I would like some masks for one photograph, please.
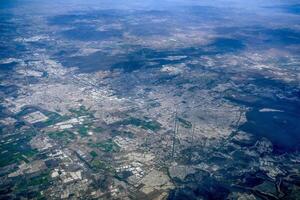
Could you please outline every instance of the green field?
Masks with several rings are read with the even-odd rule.
[[[157,131],[161,129],[161,124],[156,121],[151,120],[137,119],[139,118],[130,117],[130,118],[117,122],[116,121],[116,125],[131,125],[135,126],[140,127],[143,129],[148,130]]]
[[[101,142],[95,143],[88,143],[89,146],[93,148],[97,148],[105,152],[109,152],[112,153],[117,152],[121,149],[120,148],[112,139],[109,139]]]

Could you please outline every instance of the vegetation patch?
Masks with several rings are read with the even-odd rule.
[[[156,121],[150,120],[147,119],[147,120],[140,119],[132,117],[129,118],[122,121],[117,122],[116,124],[119,125],[131,125],[143,128],[143,129],[148,130],[157,131],[161,129],[161,124]]]
[[[93,158],[97,157],[98,155],[95,151],[91,151],[90,154]]]
[[[28,159],[36,155],[37,154],[37,150],[31,149],[31,148],[28,144],[31,139],[35,134],[33,131],[27,131],[27,132],[15,134],[5,138],[6,141],[11,141],[4,143],[0,143],[0,154],[1,152],[0,161],[0,167],[3,167],[12,164],[20,162],[18,161],[23,161],[28,162],[29,160]]]
[[[53,132],[48,133],[48,136],[52,139],[62,141],[67,143],[76,138],[74,134],[72,132],[65,130],[61,131]]]
[[[21,193],[27,194],[27,193],[30,189],[31,188],[37,188],[35,187],[41,188],[45,188],[50,184],[51,180],[49,173],[49,171],[47,171],[40,174],[40,175],[29,178],[20,179],[20,181],[17,185],[17,192],[18,190],[20,194]]]
[[[112,166],[105,162],[98,159],[94,159],[91,163],[92,168],[96,171],[105,170],[105,171],[114,172],[114,170]]]
[[[93,132],[98,133],[100,133],[104,131],[104,129],[100,127],[97,127],[93,129]]]
[[[45,127],[56,124],[57,123],[65,121],[71,118],[68,116],[62,116],[57,113],[51,112],[53,113],[51,113],[47,115],[48,119],[47,121],[38,123],[37,126],[43,128],[41,127]]]
[[[78,117],[83,116],[88,116],[92,118],[94,118],[94,115],[92,111],[88,109],[84,106],[83,105],[78,108],[80,109],[69,109],[70,112],[74,114]]]
[[[192,123],[182,118],[178,117],[177,116],[178,123],[179,121],[181,125],[186,128],[192,128]]]
[[[93,148],[97,148],[105,152],[111,152],[109,153],[119,152],[120,148],[112,139],[108,139],[108,140],[97,143],[88,143],[89,146]]]
[[[112,130],[111,135],[112,137],[119,136],[130,138],[131,138],[131,139],[135,137],[134,133],[130,132],[131,131],[126,131]]]
[[[78,129],[79,134],[84,137],[88,135],[89,128],[86,126],[80,126]]]

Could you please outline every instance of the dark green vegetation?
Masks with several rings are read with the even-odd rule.
[[[39,123],[40,124],[36,126],[43,127],[44,127],[56,124],[57,123],[68,120],[69,119],[71,118],[68,116],[62,116],[56,113],[52,113],[46,116],[49,118],[47,121]]]
[[[38,111],[42,113],[48,117],[48,118],[46,121],[42,122],[38,122],[34,124],[35,127],[40,128],[41,128],[56,124],[57,123],[70,119],[70,116],[62,116],[55,112],[50,112],[52,111],[45,110],[39,107],[27,106],[21,109],[23,110],[19,112],[16,116],[16,118],[20,119],[26,115],[27,115],[36,111]]]
[[[0,150],[1,154],[0,159],[0,167],[3,167],[11,164],[15,164],[20,162],[21,161],[29,162],[29,159],[34,156],[37,152],[37,151],[30,148],[29,142],[31,139],[35,134],[36,133],[29,130],[23,133],[16,133],[15,135],[11,135],[4,138],[8,142],[1,142],[0,145]]]
[[[127,131],[112,130],[111,135],[112,137],[119,136],[124,137],[131,138],[131,139],[135,137],[134,133]]]
[[[178,121],[183,127],[188,128],[192,128],[192,123],[182,118],[178,117],[177,118]]]
[[[101,142],[95,143],[88,143],[89,146],[93,148],[96,148],[102,151],[110,153],[114,153],[119,151],[120,149],[120,147],[111,139],[106,140]]]
[[[32,177],[25,177],[21,179],[17,180],[16,189],[16,193],[20,196],[32,198],[41,198],[42,200],[42,196],[40,193],[37,189],[41,190],[48,187],[50,184],[51,186],[51,178],[48,170]]]
[[[98,156],[97,158],[93,159],[91,163],[91,165],[94,171],[95,169],[95,172],[99,172],[103,171],[101,172],[105,171],[110,173],[114,173],[114,169],[113,168],[109,163],[110,162],[105,161],[101,161]]]
[[[161,126],[157,121],[155,121],[147,119],[140,119],[132,117],[129,118],[122,121],[116,122],[115,125],[131,125],[135,126],[140,127],[146,130],[156,131],[160,130]]]
[[[96,169],[103,169],[101,170],[106,169],[106,165],[105,162],[101,161],[97,159],[95,159],[91,162],[91,165],[94,169],[98,170]]]
[[[76,115],[78,117],[83,116],[87,116],[91,118],[95,117],[93,115],[93,111],[92,111],[84,106],[80,106],[79,109],[70,109],[69,111]]]
[[[95,151],[91,151],[90,154],[90,155],[92,158],[91,162],[89,164],[94,171],[97,172],[101,172],[106,171],[104,172],[114,173],[114,169],[112,165],[111,167],[111,160],[107,157],[99,156]],[[96,144],[98,149],[102,149],[103,145],[109,146],[111,144],[107,144],[112,142],[111,141],[107,142],[105,142],[100,144],[98,143]],[[110,150],[109,152],[111,152],[112,148],[113,147],[105,147]],[[107,154],[108,151],[106,151]],[[90,147],[90,144],[89,145]]]
[[[66,144],[70,142],[76,138],[76,136],[71,131],[63,130],[65,131],[50,132],[49,131],[48,136],[52,139],[63,143]]]
[[[37,176],[30,178],[25,181],[20,183],[18,186],[18,187],[20,190],[24,189],[24,190],[28,188],[29,187],[37,186],[41,186],[45,185],[50,184],[50,176],[49,172],[42,172],[44,173],[40,174]]]
[[[98,155],[95,151],[91,151],[90,154],[93,158],[97,157]]]
[[[80,126],[79,125],[78,131],[80,135],[84,137],[88,135],[89,128],[87,127],[89,126],[84,125]]]

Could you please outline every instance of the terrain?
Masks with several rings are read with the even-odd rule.
[[[159,1],[106,1],[56,1],[17,0],[0,2],[0,199],[168,199],[172,200],[195,199],[262,199],[300,199],[300,27],[299,4],[295,1],[198,1],[167,0]]]

